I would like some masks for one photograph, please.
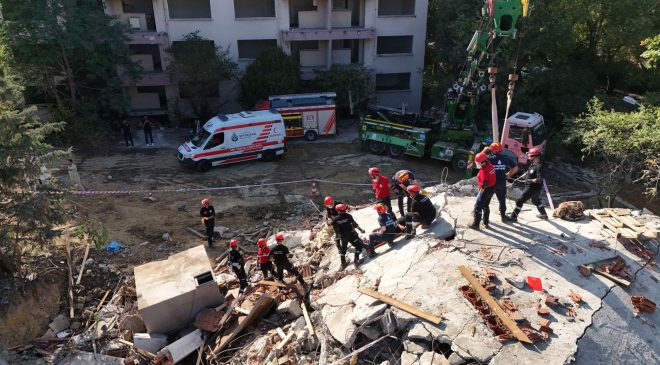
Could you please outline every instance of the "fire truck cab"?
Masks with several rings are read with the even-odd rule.
[[[332,135],[336,134],[336,110],[335,105],[336,93],[332,92],[325,92],[323,93],[313,93],[270,96],[268,101],[262,101],[257,104],[256,110],[274,109],[282,115],[285,125],[287,138],[305,137],[308,141],[312,141],[321,135]]]
[[[529,114],[531,113],[517,112],[506,119],[502,132],[501,143],[504,148],[505,152],[519,164],[524,166],[528,163],[526,154],[531,148],[538,147],[544,150],[546,143],[547,135],[545,126],[543,116],[537,113]]]

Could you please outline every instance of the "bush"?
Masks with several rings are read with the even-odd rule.
[[[299,91],[300,79],[300,68],[299,64],[288,56],[279,48],[272,48],[262,52],[253,63],[248,66],[240,80],[240,92],[239,101],[245,109],[252,110],[256,103],[261,100],[267,100],[269,96],[273,95],[294,93]]]

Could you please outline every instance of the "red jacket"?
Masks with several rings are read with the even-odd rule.
[[[481,168],[478,173],[477,178],[477,186],[482,189],[491,188],[495,186],[496,182],[496,173],[492,165],[488,162],[484,162]]]
[[[270,262],[269,256],[271,249],[267,246],[262,247],[258,248],[258,262],[261,264],[265,263]]]
[[[377,199],[382,199],[390,197],[390,190],[388,186],[390,180],[381,173],[376,180],[372,180],[372,185]]]

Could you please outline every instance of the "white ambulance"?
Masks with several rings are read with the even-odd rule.
[[[207,171],[213,166],[221,165],[250,160],[260,159],[264,161],[271,161],[285,152],[286,142],[286,134],[282,116],[275,110],[243,112],[227,115],[219,115],[210,119],[192,139],[181,145],[178,149],[178,158],[182,165],[192,166],[203,172]]]

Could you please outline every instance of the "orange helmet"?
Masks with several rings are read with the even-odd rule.
[[[380,203],[379,203],[375,205],[375,208],[378,214],[382,214],[387,212],[387,208],[384,204]]]
[[[347,205],[343,204],[338,204],[336,207],[337,211],[342,212],[346,211],[347,209]]]
[[[497,142],[494,142],[490,144],[489,149],[494,153],[498,153],[502,151],[503,149],[502,145],[501,144]]]
[[[378,167],[371,167],[370,169],[369,167],[368,173],[369,175],[378,174],[380,173],[380,171]]]
[[[474,159],[474,161],[478,163],[482,163],[488,159],[486,158],[488,158],[486,154],[482,152],[478,153],[477,153]]]
[[[333,207],[334,205],[334,199],[330,196],[326,196],[324,200],[324,205],[329,208]]]
[[[277,241],[281,241],[284,240],[284,234],[280,233],[277,233],[275,237],[275,238]]]
[[[408,171],[404,171],[399,175],[397,176],[397,180],[402,182],[404,183],[408,181],[409,179],[409,173]]]
[[[232,247],[237,247],[238,245],[238,241],[234,239],[233,239],[229,242],[229,246]]]
[[[420,191],[420,186],[418,185],[411,185],[406,188],[406,190],[410,193],[419,193]]]
[[[267,245],[267,242],[265,238],[260,238],[259,240],[258,238],[257,244],[259,247],[263,247]]]
[[[201,204],[205,206],[210,204],[210,200],[208,198],[204,198],[201,202]]]

